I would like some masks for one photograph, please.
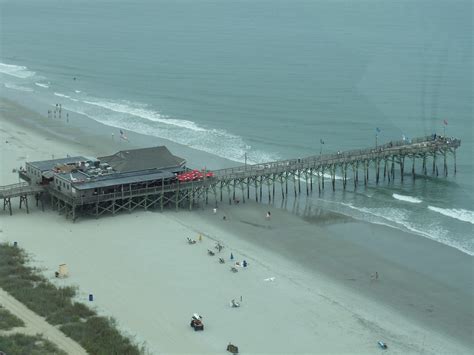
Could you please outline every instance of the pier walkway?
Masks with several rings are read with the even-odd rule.
[[[8,205],[10,215],[12,215],[11,198],[20,197],[20,201],[19,208],[21,209],[24,203],[27,213],[29,213],[28,204],[28,195],[37,195],[45,191],[45,187],[38,185],[31,185],[26,182],[12,184],[10,185],[0,186],[0,199],[3,199],[3,210],[7,210],[6,209]]]
[[[448,176],[447,158],[452,155],[454,159],[453,173],[456,174],[456,150],[461,144],[460,139],[435,136],[426,136],[407,141],[396,141],[370,148],[327,154],[322,154],[301,158],[249,165],[243,165],[232,168],[213,171],[213,176],[199,181],[180,182],[147,188],[132,188],[128,191],[96,195],[87,197],[67,195],[56,190],[52,186],[45,188],[51,197],[52,206],[68,218],[76,219],[78,213],[92,215],[96,217],[108,212],[114,214],[122,210],[130,212],[139,207],[146,209],[159,208],[163,210],[165,206],[182,207],[191,209],[197,202],[207,203],[211,195],[216,204],[224,199],[224,191],[229,202],[250,200],[251,192],[257,202],[263,200],[263,191],[266,186],[269,203],[275,199],[276,188],[279,184],[281,198],[285,199],[291,189],[296,196],[302,192],[302,184],[308,196],[316,184],[319,195],[325,187],[325,181],[330,182],[333,192],[336,188],[336,180],[342,181],[342,188],[346,189],[348,181],[352,180],[355,190],[359,185],[359,180],[363,181],[364,185],[368,184],[369,176],[373,174],[376,184],[385,181],[391,182],[395,179],[397,167],[402,183],[408,172],[414,180],[416,176],[415,168],[421,168],[419,175],[428,175],[428,169],[434,177],[440,176],[438,164],[442,164],[442,176]],[[44,188],[30,186],[32,195]],[[27,185],[18,188],[28,189]],[[15,188],[9,188],[12,194]]]

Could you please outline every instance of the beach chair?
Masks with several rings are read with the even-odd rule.
[[[232,266],[230,270],[235,273],[239,271],[238,270],[236,267]]]
[[[225,262],[225,261],[221,256],[219,259],[219,263],[224,264]]]
[[[215,254],[212,250],[208,249],[208,255],[212,256],[216,255]]]

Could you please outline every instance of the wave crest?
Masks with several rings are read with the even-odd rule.
[[[392,197],[398,200],[413,203],[421,203],[422,201],[423,200],[410,196],[409,196],[397,194],[393,193],[395,194],[392,194]]]
[[[49,85],[43,83],[35,82],[35,86],[36,85],[43,88],[49,88]]]
[[[11,83],[5,83],[4,85],[6,88],[20,91],[27,92],[32,92],[35,91],[31,88],[25,87]]]
[[[467,210],[463,209],[446,209],[432,206],[428,206],[429,211],[430,210],[455,219],[473,224],[474,224],[474,211]]]
[[[36,73],[33,71],[28,70],[28,68],[24,66],[11,65],[11,64],[0,63],[0,73],[12,76],[19,78],[24,79],[34,76]]]

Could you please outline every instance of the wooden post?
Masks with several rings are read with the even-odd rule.
[[[436,152],[434,152],[433,155],[432,173],[432,175],[434,175],[436,171]]]
[[[454,162],[454,175],[456,175],[457,171],[456,155],[456,151],[454,148],[453,152]]]
[[[415,156],[413,156],[412,161],[412,178],[415,179]]]
[[[250,189],[249,187],[250,183],[250,179],[251,178],[247,177],[247,185],[246,183],[247,187],[247,198],[249,201],[250,197]]]
[[[318,177],[318,193],[320,197],[321,194],[321,175],[320,171],[321,167],[318,167],[318,173],[317,171]]]
[[[301,194],[301,175],[300,177],[301,172],[299,168],[297,171],[298,175],[298,193]]]
[[[259,178],[255,177],[255,198],[257,203],[258,201],[258,186],[257,179]]]
[[[175,192],[175,205],[176,211],[178,211],[179,197],[180,186],[179,181],[177,185],[177,190]],[[222,188],[221,190],[221,202],[222,200]]]
[[[270,185],[270,177],[267,176],[267,184],[268,198],[268,202],[271,202],[271,198]]]
[[[368,160],[366,160],[366,164],[365,166],[366,170],[366,174],[367,182],[368,184],[369,178],[369,169],[370,161]]]
[[[355,165],[353,162],[352,166],[353,176],[354,190],[356,190],[357,186],[357,182],[355,176],[356,174],[355,169]]]
[[[276,180],[276,176],[277,175],[273,174],[272,179],[272,196],[274,202],[275,199],[275,190]]]
[[[400,162],[400,168],[401,182],[405,181],[404,180],[404,161],[405,157],[403,156],[402,155]]]
[[[447,152],[445,149],[444,154],[444,174],[447,178],[448,174],[447,159]]]
[[[190,212],[192,209],[194,190],[194,186],[193,188],[194,182],[195,181],[191,181],[191,190],[190,192],[188,188],[189,207]]]
[[[364,185],[367,186],[368,177],[367,174],[368,170],[367,165],[367,160],[365,160],[364,163]]]
[[[233,200],[235,200],[235,191],[236,181],[234,178],[233,183]]]
[[[335,190],[335,168],[336,170],[334,163],[331,167],[331,175],[332,183],[333,193]]]
[[[160,200],[160,209],[162,213],[164,209],[164,178],[162,178],[162,185]]]
[[[376,184],[380,183],[379,182],[380,172],[380,161],[377,157],[376,162]]]
[[[346,162],[343,166],[343,171],[344,169],[343,176],[343,182],[344,180],[343,187],[344,191],[346,189],[347,179],[347,166]]]
[[[395,178],[395,158],[396,157],[392,156],[391,169],[392,180],[396,179]]]
[[[322,168],[321,173],[322,171],[321,178],[321,184],[323,191],[324,189],[324,166],[322,166]]]
[[[357,185],[358,185],[359,167],[359,161],[356,161],[355,179]]]
[[[297,196],[297,192],[296,181],[296,172],[293,172],[293,179],[294,191],[295,197]]]
[[[6,207],[7,205],[9,209],[9,211],[10,217],[12,214],[11,202],[10,197],[5,197],[4,200],[4,206],[3,208],[5,211]]]
[[[308,197],[309,195],[309,191],[308,176],[307,171],[305,171],[305,177],[306,191]]]

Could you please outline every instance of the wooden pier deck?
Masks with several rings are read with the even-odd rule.
[[[0,199],[4,200],[3,208],[4,211],[8,207],[10,215],[12,215],[11,198],[20,197],[19,209],[21,209],[24,203],[27,213],[29,213],[28,202],[28,195],[37,195],[45,191],[45,189],[43,186],[35,185],[31,185],[26,182],[22,182],[22,183],[0,186]]]
[[[279,185],[279,194],[282,199],[287,198],[290,189],[295,196],[302,193],[302,186],[308,196],[317,185],[319,195],[325,187],[325,181],[329,182],[335,192],[337,176],[341,180],[343,189],[347,188],[347,184],[351,179],[355,190],[359,185],[359,179],[367,186],[370,176],[374,174],[376,185],[383,181],[394,181],[397,167],[402,183],[407,172],[411,173],[411,178],[415,178],[416,161],[421,159],[421,175],[427,175],[429,170],[434,177],[439,176],[438,164],[442,163],[442,176],[448,176],[447,156],[452,156],[454,160],[453,172],[456,173],[456,150],[461,144],[460,139],[428,136],[416,138],[410,141],[396,141],[370,148],[307,157],[252,165],[243,165],[232,168],[213,171],[213,177],[195,181],[164,184],[160,187],[132,189],[128,191],[96,195],[91,197],[69,196],[56,190],[51,186],[45,189],[50,195],[53,208],[75,220],[80,213],[97,217],[105,213],[115,214],[121,211],[132,211],[137,208],[151,209],[172,206],[177,210],[181,207],[192,209],[193,205],[200,202],[207,204],[211,195],[216,204],[224,199],[224,191],[229,203],[238,200],[244,202],[251,197],[251,192],[257,202],[263,200],[263,192],[265,185],[269,203],[275,199],[277,185]],[[427,169],[430,161],[431,169]]]

